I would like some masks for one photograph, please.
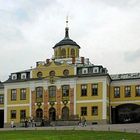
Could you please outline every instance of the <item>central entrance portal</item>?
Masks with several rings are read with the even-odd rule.
[[[49,120],[51,121],[55,121],[56,119],[56,112],[55,108],[51,107],[49,110]]]
[[[62,119],[64,120],[68,120],[69,118],[69,108],[65,106],[64,108],[63,106],[62,113]]]
[[[134,104],[123,104],[116,107],[117,108],[112,108],[112,123],[136,123],[140,122],[140,105]]]
[[[39,108],[39,109],[36,110],[36,115],[37,119],[42,119],[43,115],[43,110]]]

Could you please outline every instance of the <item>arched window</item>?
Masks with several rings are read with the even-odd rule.
[[[51,121],[55,121],[56,117],[56,112],[55,108],[51,107],[49,110],[49,120]]]
[[[75,50],[73,49],[71,49],[71,57],[75,57]]]
[[[43,87],[37,87],[36,90],[36,98],[38,99],[39,98],[43,98]]]
[[[66,97],[69,96],[69,85],[63,85],[62,88],[62,97]]]
[[[61,51],[61,56],[64,58],[66,58],[66,51],[67,50],[63,49]]]
[[[64,120],[68,120],[69,118],[69,108],[65,106],[65,107],[62,108],[62,119]]]
[[[53,98],[56,97],[56,86],[50,86],[49,89],[49,98]]]
[[[43,110],[39,108],[39,109],[36,110],[36,117],[38,118],[42,118],[43,116]]]

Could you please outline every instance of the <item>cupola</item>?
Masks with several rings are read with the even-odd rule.
[[[79,57],[79,51],[80,47],[76,42],[69,38],[69,32],[68,21],[68,17],[66,20],[65,35],[64,39],[63,39],[59,42],[53,47],[54,51],[54,53],[55,59],[70,58],[75,57],[75,58]]]

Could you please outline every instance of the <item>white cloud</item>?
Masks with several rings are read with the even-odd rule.
[[[109,0],[54,0],[53,1],[47,0],[1,0],[0,3],[0,60],[1,58],[0,65],[1,70],[0,73],[0,79],[3,80],[7,79],[9,74],[16,71],[30,68],[30,66],[34,66],[36,61],[40,60],[44,60],[51,57],[53,55],[53,51],[52,47],[59,41],[64,38],[65,19],[66,15],[69,14],[70,37],[75,41],[82,47],[80,51],[82,56],[89,57],[93,63],[97,64],[101,64],[109,69],[109,73],[140,72],[139,64],[140,66],[139,57],[135,58],[136,54],[135,51],[139,49],[140,41],[140,0],[119,0],[115,1]]]

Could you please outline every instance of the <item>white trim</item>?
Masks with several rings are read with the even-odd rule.
[[[76,115],[76,84],[75,82],[74,89],[74,115]]]
[[[32,102],[32,92],[31,87],[29,91],[30,91],[29,95],[30,93],[29,98],[29,107],[30,105],[29,110],[29,116],[32,116],[32,104],[31,106]]]
[[[12,107],[25,106],[30,106],[30,104],[10,104],[12,105],[7,105],[7,107]]]
[[[4,110],[4,106],[3,108],[0,108],[0,110]]]
[[[102,93],[103,98],[102,109],[102,119],[106,119],[107,115],[107,88],[106,79],[103,83],[103,95]]]
[[[64,104],[62,100],[60,103],[63,104]],[[70,102],[69,100],[67,104],[70,104]],[[57,105],[57,102],[56,103]]]
[[[5,85],[4,90],[4,123],[7,123],[7,87]]]
[[[104,100],[99,99],[101,100],[97,99],[99,100],[80,100],[75,102],[78,103],[92,103],[95,102],[93,103],[98,102],[102,102]]]
[[[131,85],[129,86],[134,85],[139,85],[140,81],[140,79],[132,79],[130,80],[123,80],[113,81],[111,82],[111,86],[120,86],[125,85],[123,86],[127,85]]]
[[[71,86],[69,87],[74,89],[74,96],[73,94],[74,98],[74,103],[73,101],[74,105],[74,115],[76,115],[76,86],[77,78],[75,78],[73,82],[73,84],[69,85]]]
[[[134,101],[121,101],[109,102],[112,104],[116,104],[129,103],[140,103],[140,100],[135,100],[137,101],[132,100]]]

